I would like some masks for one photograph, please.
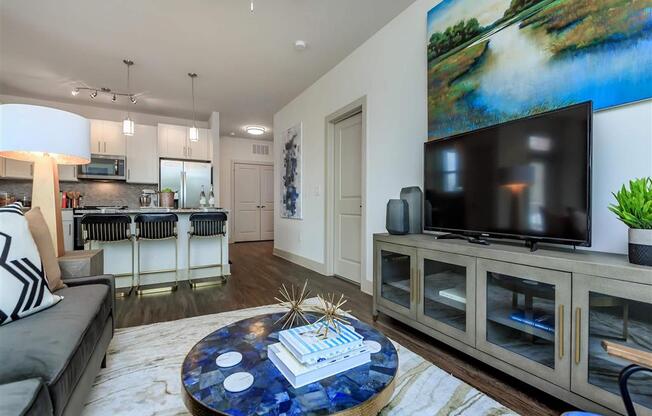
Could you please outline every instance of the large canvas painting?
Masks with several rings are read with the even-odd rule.
[[[293,219],[302,219],[301,183],[302,179],[302,124],[300,123],[287,129],[282,135],[283,139],[282,158],[283,158],[281,208],[281,217]]]
[[[652,0],[444,0],[428,13],[428,133],[430,139],[444,137],[592,99],[594,109],[598,110],[652,97]]]

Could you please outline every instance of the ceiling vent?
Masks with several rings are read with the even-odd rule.
[[[261,144],[253,144],[253,154],[260,155],[269,155],[269,145]]]

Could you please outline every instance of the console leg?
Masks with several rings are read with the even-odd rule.
[[[379,315],[377,311],[374,311],[372,314],[372,318],[373,322],[377,322]]]
[[[104,355],[104,356],[101,363],[101,368],[104,369],[106,368],[106,355]]]

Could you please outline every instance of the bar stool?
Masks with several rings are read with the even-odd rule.
[[[131,243],[131,285],[127,291],[120,290],[115,292],[117,296],[128,296],[132,293],[134,286],[134,244],[133,237],[131,233],[131,226],[132,220],[130,216],[122,214],[86,214],[81,218],[82,234],[84,244],[89,244],[89,248],[93,250],[93,242],[104,244],[111,243],[118,243],[128,241]],[[124,276],[129,275],[129,273],[124,273],[115,276]]]
[[[178,265],[177,228],[178,218],[176,214],[172,213],[147,213],[136,215],[134,219],[136,226],[136,241],[139,245],[137,260],[137,273],[138,277],[136,291],[140,295],[150,293],[169,292],[177,290],[178,286],[177,271]],[[170,240],[174,240],[175,254],[175,265],[173,269],[164,269],[141,272],[141,264],[140,260],[141,244],[147,240],[151,241]],[[170,286],[160,286],[148,288],[141,287],[141,275],[148,274],[164,273],[167,272],[175,272],[175,277],[174,284]]]
[[[222,264],[223,260],[222,250],[226,233],[226,228],[227,214],[223,212],[203,212],[191,214],[189,218],[190,222],[190,229],[188,233],[188,247],[187,256],[188,260],[189,280],[190,285],[194,288],[202,286],[221,284],[227,282],[224,277]],[[220,250],[219,263],[196,266],[192,266],[191,259],[191,240],[194,238],[204,239],[209,238],[219,238],[220,244]],[[220,273],[215,280],[206,279],[194,280],[190,278],[191,270],[206,268],[212,267],[220,267]]]

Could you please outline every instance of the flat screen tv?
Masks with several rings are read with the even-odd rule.
[[[425,143],[424,180],[424,227],[426,231],[438,231],[474,237],[505,238],[525,240],[532,243],[543,242],[587,246],[591,245],[591,180],[592,108],[590,101],[568,107]]]

